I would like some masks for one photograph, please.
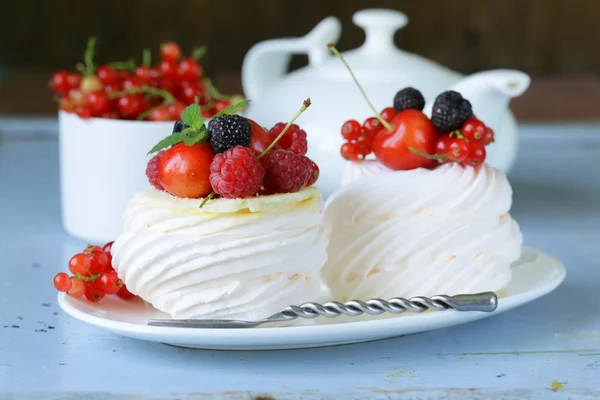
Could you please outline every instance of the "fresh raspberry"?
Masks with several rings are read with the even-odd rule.
[[[308,149],[307,136],[306,132],[297,125],[293,123],[281,139],[278,142],[279,146],[283,149],[291,151],[297,154],[305,155]],[[270,131],[269,133],[272,139],[273,140],[281,133],[286,124],[281,122],[275,125]]]
[[[155,156],[151,158],[147,165],[146,171],[146,175],[148,178],[151,185],[157,189],[163,191],[165,190],[159,179],[159,162],[163,155],[166,150],[161,150],[163,151],[158,152]]]
[[[243,198],[252,196],[258,192],[263,180],[265,173],[263,166],[251,149],[241,146],[237,146],[220,154],[216,154],[210,166],[210,182],[214,191],[225,198]]]
[[[267,165],[266,175],[265,179],[272,188],[278,193],[291,193],[299,191],[306,186],[311,176],[312,168],[312,161],[307,157],[301,154],[297,154],[291,151],[281,149],[269,153],[269,157]]]

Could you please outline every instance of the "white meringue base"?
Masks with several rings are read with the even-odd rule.
[[[239,199],[219,199],[210,202],[201,209],[197,208],[202,200],[176,198],[166,193],[153,189],[138,193],[130,202],[124,216],[124,232],[113,244],[113,266],[130,291],[175,318],[261,319],[277,312],[289,305],[315,300],[327,290],[321,281],[320,272],[326,260],[327,237],[322,229],[323,199],[319,189],[309,187],[297,193]]]
[[[518,225],[508,214],[512,200],[512,190],[505,174],[488,165],[475,168],[450,163],[431,170],[390,171],[375,165],[375,161],[348,164],[346,185],[327,201],[325,224],[330,236],[328,260],[324,269],[324,276],[336,299],[342,300],[424,295],[470,293],[500,289],[508,283],[511,277],[510,265],[520,257],[522,238]]]

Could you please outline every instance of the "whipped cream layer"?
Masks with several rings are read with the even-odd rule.
[[[325,225],[331,235],[324,275],[335,297],[340,300],[355,299],[402,297],[423,295],[471,293],[500,289],[508,283],[511,277],[510,265],[520,257],[522,238],[518,225],[509,215],[512,199],[512,189],[504,173],[487,165],[475,168],[449,163],[432,170],[390,171],[376,165],[376,161],[349,163],[345,185],[327,202]]]
[[[202,209],[198,207],[202,200],[176,198],[166,193],[153,189],[137,193],[130,202],[124,215],[124,232],[115,242],[112,249],[114,267],[130,291],[175,318],[262,319],[288,306],[318,299],[325,287],[321,282],[320,273],[326,259],[327,236],[321,226],[324,204],[320,190],[310,187],[297,193],[256,197],[245,199],[220,199],[209,202]]]

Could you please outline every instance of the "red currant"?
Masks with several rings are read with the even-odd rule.
[[[117,294],[124,285],[122,281],[119,278],[115,270],[108,270],[101,274],[100,276],[94,283],[95,286],[106,294]]]
[[[309,179],[307,183],[307,186],[310,186],[314,184],[318,180],[320,173],[320,171],[318,165],[313,161],[311,161],[312,163],[311,173]]]
[[[448,145],[448,158],[453,161],[460,162],[466,159],[470,152],[471,148],[471,144],[467,140],[460,138],[450,138]]]
[[[110,66],[106,65],[102,65],[100,66],[99,66],[96,72],[97,77],[98,77],[103,84],[110,84],[118,81],[119,80],[119,76],[117,72]]]
[[[132,77],[130,77],[125,79],[122,83],[123,89],[127,89],[135,87],[139,87],[144,86],[144,82],[139,78],[136,76]]]
[[[109,257],[109,258],[112,263],[112,252],[111,254],[113,243],[114,245],[114,241],[112,241],[110,242],[105,244],[102,249]]]
[[[359,150],[356,144],[357,143],[347,142],[342,145],[341,149],[341,153],[342,157],[346,159],[346,160],[355,161],[359,160],[359,154],[360,156]]]
[[[160,45],[160,53],[163,60],[173,61],[177,61],[181,56],[181,50],[178,44],[174,42],[167,42]]]
[[[347,140],[357,140],[361,136],[362,132],[362,128],[359,122],[355,120],[349,120],[344,123],[342,127],[341,132],[342,136]]]
[[[117,296],[123,299],[124,300],[129,300],[135,297],[131,292],[129,292],[125,285],[123,288],[122,286],[117,294]]]
[[[88,75],[81,80],[80,89],[82,93],[86,94],[90,93],[94,91],[103,90],[104,85],[97,76],[93,75]]]
[[[141,65],[136,68],[135,73],[135,77],[145,85],[149,85],[154,77],[152,75],[152,70],[150,66],[145,65]]]
[[[80,105],[75,108],[75,112],[80,118],[84,119],[88,119],[92,117],[93,115],[92,109],[88,106]]]
[[[181,114],[182,114],[186,107],[186,105],[180,102],[175,102],[168,104],[167,109],[170,115],[170,120],[177,120],[181,118]]]
[[[92,302],[97,302],[101,300],[105,297],[105,293],[100,289],[95,286],[97,285],[89,284],[91,285],[86,285],[84,294],[87,299]]]
[[[201,75],[202,71],[199,63],[191,58],[184,58],[179,64],[178,69],[178,73],[182,80],[193,82],[198,80]]]
[[[483,163],[486,157],[486,152],[485,145],[480,142],[475,141],[470,143],[471,147],[469,155],[463,160],[461,164],[467,166],[465,165],[476,167]]]
[[[117,105],[117,108],[121,116],[126,119],[135,119],[140,113],[144,111],[145,105],[146,104],[142,95],[133,94],[129,94],[119,98]]]
[[[381,122],[375,117],[369,117],[363,124],[363,130],[366,136],[373,138],[379,131],[382,127]]]
[[[106,92],[102,91],[96,91],[89,94],[87,100],[93,116],[101,117],[105,113],[109,111],[110,107],[110,101]]]
[[[148,118],[151,121],[168,121],[172,120],[172,114],[169,110],[167,105],[162,105],[153,109]]]
[[[70,89],[69,92],[68,96],[72,104],[72,105],[76,106],[81,105],[87,105],[87,96],[84,95],[80,90],[76,89]]]
[[[197,95],[200,98],[204,97],[204,89],[201,87],[194,84],[189,84],[191,85],[186,85],[181,88],[178,98],[185,104],[189,105],[194,103]]]
[[[437,139],[437,140],[435,144],[435,153],[438,155],[447,155],[450,151],[449,147],[451,139],[453,139],[446,135]]]
[[[161,61],[158,65],[158,70],[160,73],[160,75],[170,80],[173,80],[177,78],[178,72],[178,66],[176,62],[172,60],[166,60],[166,59]]]
[[[90,262],[89,272],[93,274],[100,274],[111,268],[111,265],[109,257],[99,246],[90,246],[83,252],[89,256]]]
[[[105,84],[104,89],[104,91],[108,94],[114,93],[115,92],[119,92],[123,90],[123,83],[119,81],[116,82],[107,84]]]
[[[79,278],[71,278],[71,282],[72,284],[71,288],[67,291],[67,294],[75,298],[78,298],[82,296],[85,292],[86,286],[84,280]]]
[[[56,274],[54,278],[54,285],[57,290],[61,292],[67,292],[71,289],[72,285],[72,282],[68,274],[64,273],[65,272],[61,272],[57,274]]]
[[[214,108],[216,113],[218,113],[230,106],[231,104],[229,101],[225,100],[218,100],[215,104]]]
[[[484,123],[472,117],[463,124],[460,130],[462,135],[471,141],[477,141],[481,140],[485,132],[485,127]]]
[[[386,120],[387,122],[391,122],[392,120],[396,115],[396,113],[393,107],[387,107],[381,111],[381,115],[385,121]]]
[[[101,115],[101,118],[110,119],[118,119],[119,117],[117,113],[113,111],[109,111],[104,113]]]
[[[71,258],[69,262],[69,269],[74,275],[79,274],[83,276],[90,276],[89,270],[91,265],[91,261],[89,255],[82,253],[78,253]]]
[[[485,146],[490,144],[495,141],[495,136],[494,131],[492,128],[486,127],[485,131],[481,140],[482,144]]]
[[[62,96],[67,95],[68,91],[69,93],[70,86],[68,82],[69,72],[64,70],[60,70],[53,74],[50,83],[53,90],[58,94]]]
[[[364,136],[362,137],[361,137],[356,141],[356,145],[358,153],[364,157],[365,156],[369,155],[372,151],[372,140],[370,137]]]
[[[81,74],[77,73],[70,73],[67,78],[67,82],[70,88],[73,89],[79,89],[82,82],[82,78]]]
[[[216,113],[214,109],[215,108],[210,108],[212,109],[202,109],[201,114],[202,117],[205,118],[209,118],[213,117]]]

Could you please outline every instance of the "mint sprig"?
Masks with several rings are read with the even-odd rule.
[[[232,114],[238,111],[240,111],[244,109],[250,101],[251,100],[244,100],[237,103],[231,105],[227,107],[215,115],[213,118],[219,117],[219,116],[227,114]]]

